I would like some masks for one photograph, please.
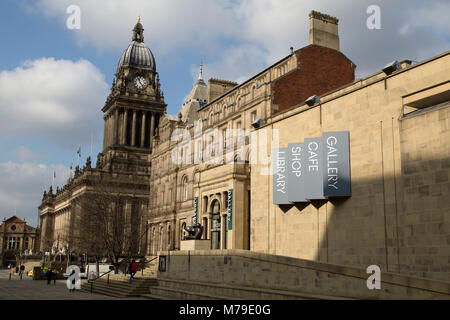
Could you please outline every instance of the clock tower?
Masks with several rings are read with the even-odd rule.
[[[144,43],[144,29],[139,19],[133,30],[132,41],[119,59],[116,72],[109,95],[102,110],[104,114],[104,129],[103,148],[97,160],[97,167],[117,172],[144,173],[149,173],[150,164],[148,160],[149,156],[152,151],[153,138],[161,116],[165,112],[166,106],[163,93],[160,88],[159,76],[156,70],[156,65],[154,57],[151,51]]]

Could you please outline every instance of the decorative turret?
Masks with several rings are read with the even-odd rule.
[[[133,35],[132,40],[140,43],[143,42],[144,42],[144,37],[143,33],[144,29],[141,23],[140,22],[140,16],[138,16],[138,21],[135,26],[133,30]]]

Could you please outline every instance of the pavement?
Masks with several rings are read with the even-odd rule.
[[[29,277],[24,275],[21,281],[19,275],[12,274],[10,281],[9,278],[9,270],[0,270],[0,300],[142,300],[138,298],[132,298],[124,299],[111,297],[103,295],[87,293],[76,290],[74,292],[70,292],[67,287],[65,280],[57,280],[55,285],[52,280],[51,285],[48,285],[46,280],[33,280]]]

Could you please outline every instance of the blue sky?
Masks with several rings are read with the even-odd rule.
[[[339,17],[341,49],[357,66],[356,75],[362,77],[379,70],[388,62],[407,58],[417,61],[431,57],[449,49],[450,38],[449,1],[358,1],[240,0],[130,1],[110,0],[106,1],[74,0],[1,0],[0,8],[0,219],[16,214],[36,226],[37,209],[44,189],[51,185],[53,170],[57,172],[56,185],[62,185],[69,174],[69,165],[73,160],[77,165],[76,154],[77,146],[82,145],[82,164],[90,153],[92,139],[94,160],[101,148],[103,125],[101,109],[108,93],[119,57],[130,41],[132,29],[139,14],[142,18],[146,45],[150,47],[155,57],[169,114],[176,114],[197,77],[199,62],[204,61],[204,78],[214,77],[241,82],[288,54],[291,46],[297,49],[308,44],[309,21],[308,14],[313,9]],[[381,30],[369,30],[366,26],[367,6],[377,4],[381,10]],[[66,8],[73,3],[81,8],[81,30],[68,30]]]

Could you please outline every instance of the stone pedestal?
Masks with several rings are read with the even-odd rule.
[[[180,243],[180,251],[197,250],[210,250],[211,248],[211,244],[210,240],[182,240]]]

